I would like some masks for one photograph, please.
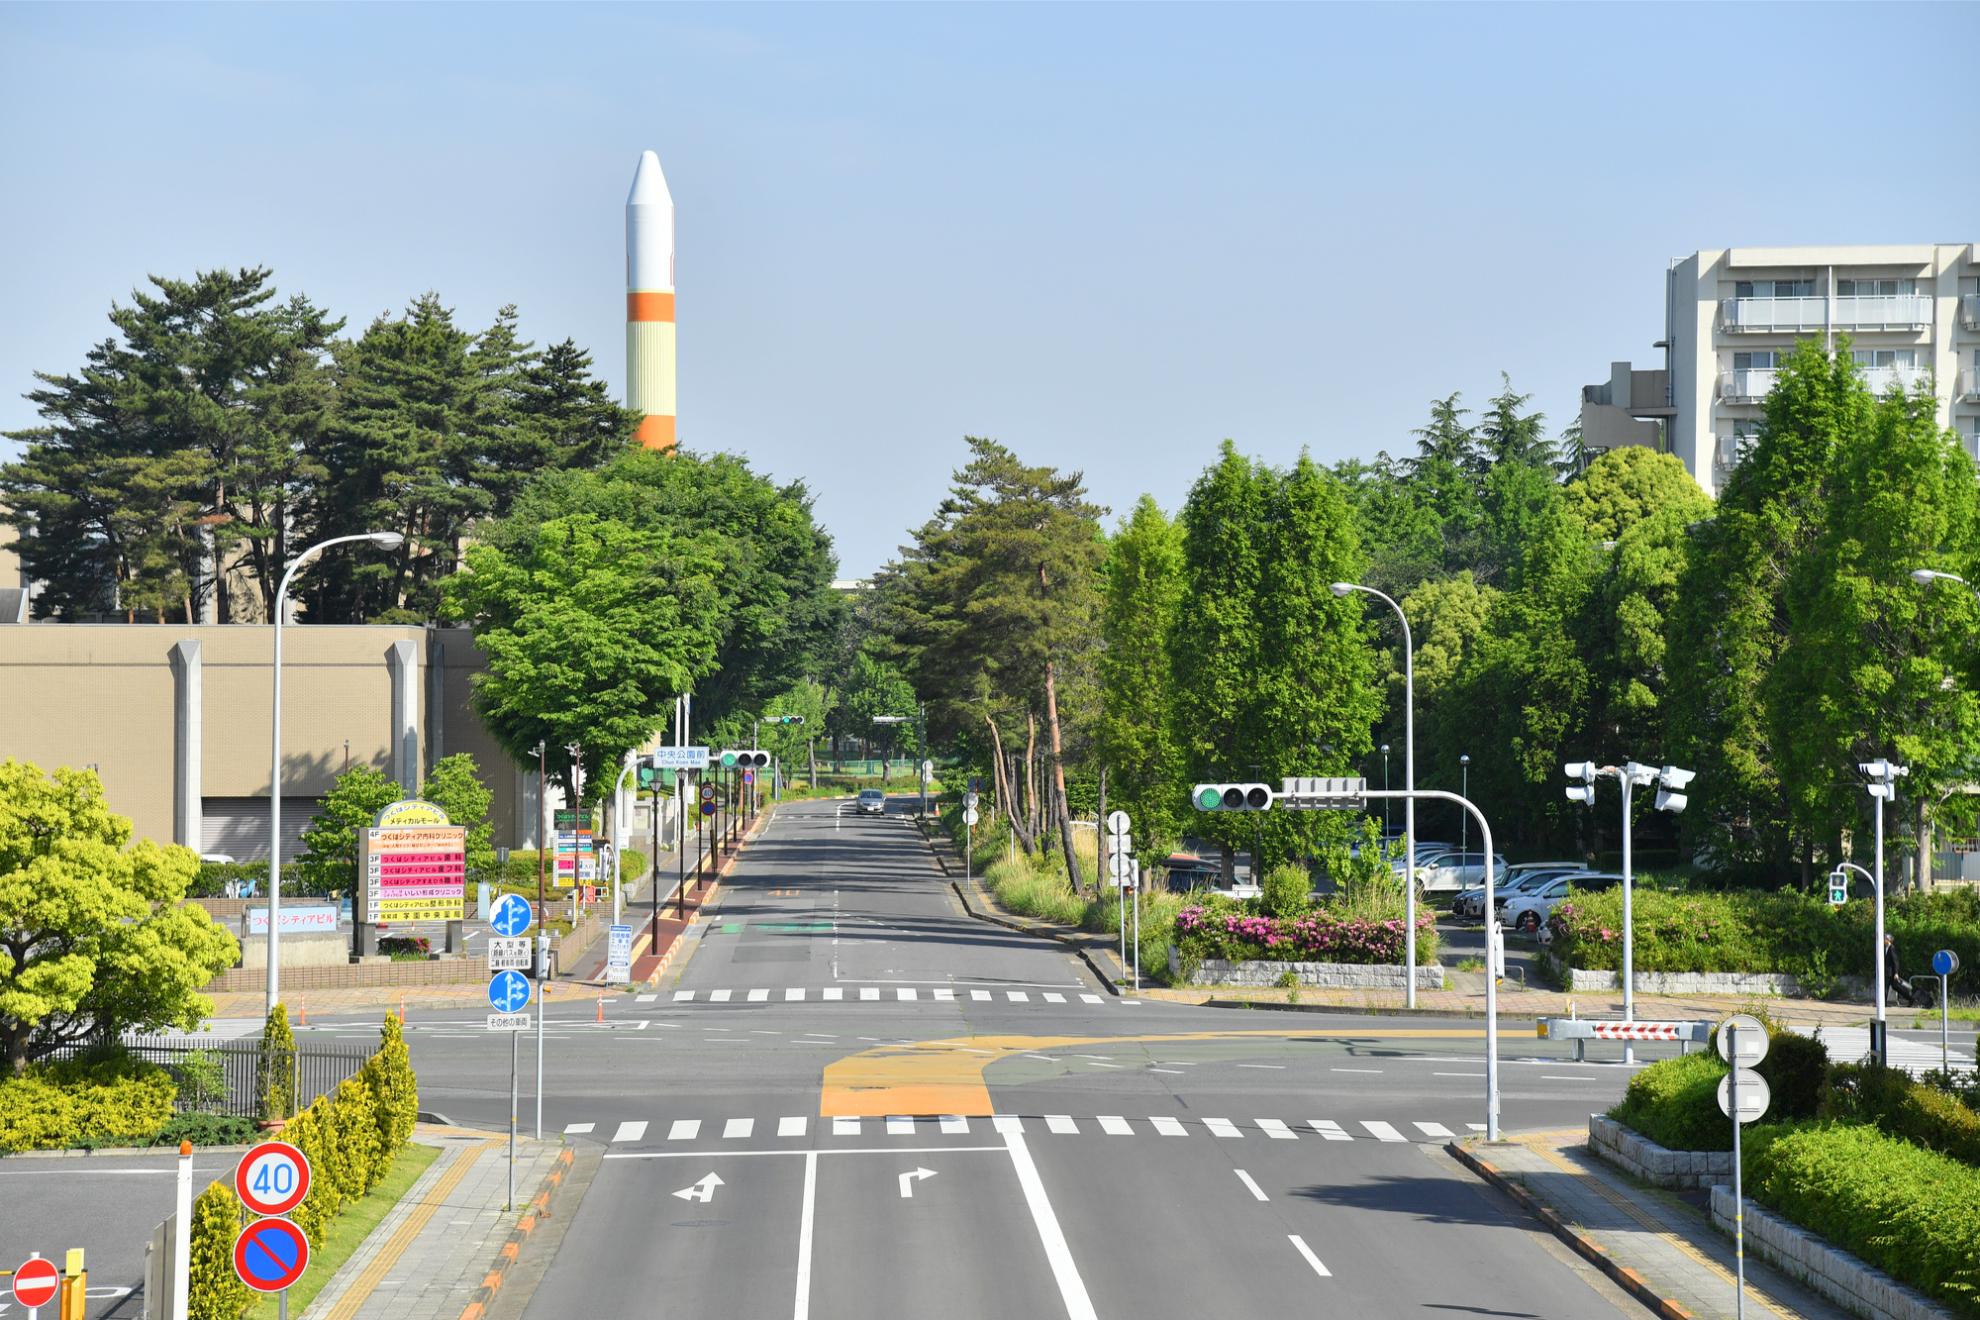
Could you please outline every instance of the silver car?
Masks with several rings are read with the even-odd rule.
[[[1563,875],[1581,872],[1587,868],[1581,863],[1564,862],[1519,863],[1495,872],[1495,898],[1513,893],[1528,892],[1543,881]],[[1453,916],[1482,918],[1484,910],[1484,887],[1480,884],[1460,891],[1453,904]]]
[[[886,810],[886,794],[880,789],[866,789],[859,793],[856,802],[856,809],[861,814],[884,814]]]

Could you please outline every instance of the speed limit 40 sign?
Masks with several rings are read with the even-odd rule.
[[[309,1162],[299,1149],[287,1143],[276,1141],[256,1146],[243,1155],[235,1170],[234,1185],[237,1196],[248,1210],[263,1216],[284,1216],[304,1200],[309,1190],[311,1174]]]

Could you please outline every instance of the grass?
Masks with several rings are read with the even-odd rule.
[[[1948,1006],[1945,1016],[1952,1021],[1980,1023],[1980,1004],[1965,1004],[1953,1003]],[[1920,1012],[1913,1025],[1914,1029],[1924,1029],[1936,1027],[1941,1023],[1941,1012],[1937,1008]]]
[[[998,861],[991,865],[983,879],[998,903],[1008,911],[1098,933],[1118,933],[1123,905],[1119,891],[1108,889],[1087,900],[1074,893],[1065,877],[1057,869],[1038,870],[1021,855],[1015,859]],[[1141,909],[1141,949],[1143,976],[1166,980],[1168,955],[1175,919],[1186,900],[1184,895],[1152,890],[1144,894]],[[1089,876],[1093,874],[1089,847],[1082,860]],[[1133,910],[1130,904],[1127,912],[1130,934],[1133,927]]]
[[[441,1152],[438,1147],[412,1143],[400,1150],[387,1174],[364,1198],[346,1207],[330,1225],[323,1246],[313,1253],[303,1277],[289,1290],[291,1314],[300,1315]],[[259,1294],[245,1314],[245,1320],[273,1320],[278,1314],[278,1298],[271,1294]]]
[[[1455,970],[1459,972],[1483,972],[1485,968],[1484,959],[1476,957],[1469,957],[1458,960]]]

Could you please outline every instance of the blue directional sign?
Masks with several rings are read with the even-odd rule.
[[[529,1004],[532,991],[528,978],[518,971],[506,970],[496,973],[490,980],[487,993],[490,1004],[497,1012],[508,1014],[519,1012]]]
[[[1958,970],[1960,964],[1956,953],[1951,950],[1940,950],[1933,955],[1932,964],[1934,972],[1942,977],[1949,976]]]
[[[520,936],[530,929],[533,922],[533,913],[530,903],[518,894],[506,893],[498,897],[492,905],[490,916],[491,927],[497,934],[506,937]]]

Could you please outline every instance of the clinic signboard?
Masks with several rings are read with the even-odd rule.
[[[451,824],[441,808],[420,800],[405,800],[381,809],[372,826],[361,831],[356,920],[362,924],[463,920],[465,905],[465,828]]]

